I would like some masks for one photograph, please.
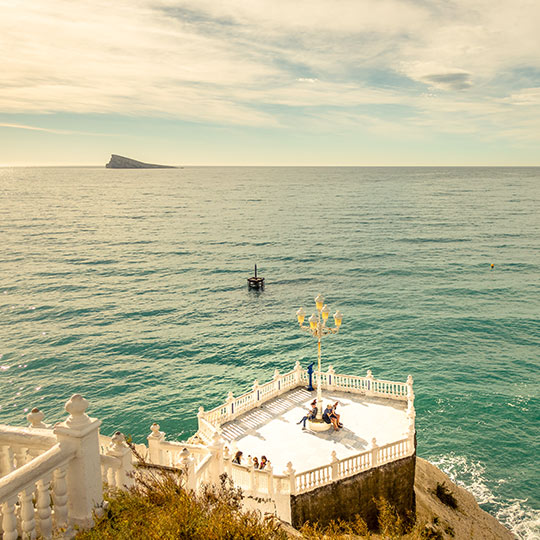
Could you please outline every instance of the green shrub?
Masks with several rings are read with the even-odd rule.
[[[220,539],[285,540],[287,536],[273,517],[262,519],[256,511],[246,512],[241,510],[242,493],[240,489],[234,488],[229,478],[222,474],[220,487],[206,486],[197,494],[183,490],[180,473],[162,471],[158,473],[139,473],[135,488],[125,491],[113,491],[107,495],[108,509],[102,517],[97,519],[94,527],[90,530],[77,534],[78,540],[138,540],[199,540]]]
[[[435,493],[441,502],[453,509],[457,509],[458,504],[455,498],[452,493],[445,484],[437,483]]]

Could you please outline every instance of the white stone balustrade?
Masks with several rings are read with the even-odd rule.
[[[44,423],[44,414],[37,408],[28,414],[29,428],[0,426],[0,495],[2,540],[15,540],[20,536],[50,538],[58,526],[69,531],[75,526],[84,528],[92,525],[92,512],[102,504],[102,482],[114,488],[126,488],[133,484],[133,467],[136,460],[122,433],[116,432],[111,438],[99,434],[100,421],[87,416],[88,401],[76,394],[66,403],[67,419],[52,428]],[[252,463],[232,464],[233,448],[229,448],[222,436],[221,426],[248,411],[307,382],[307,373],[297,362],[293,370],[282,375],[276,369],[271,381],[261,384],[255,381],[250,391],[237,397],[230,391],[224,404],[205,412],[201,406],[198,414],[199,430],[188,442],[167,441],[158,423],[153,423],[146,444],[135,444],[137,452],[151,464],[179,468],[182,472],[186,489],[197,490],[204,483],[218,483],[221,473],[227,473],[235,485],[251,496],[273,500],[279,517],[290,521],[289,496],[306,492],[375,467],[413,455],[415,451],[415,417],[413,381],[410,375],[405,384],[375,379],[370,371],[363,377],[336,374],[332,366],[321,377],[323,389],[407,402],[408,429],[406,438],[379,446],[374,438],[367,450],[338,460],[335,450],[323,466],[298,472],[291,461],[280,475],[270,464],[263,470],[255,469]]]
[[[202,441],[208,444],[213,436],[212,428],[208,424],[217,429],[225,423],[231,421],[248,411],[257,407],[279,395],[293,388],[305,385],[308,379],[307,371],[301,368],[299,362],[296,362],[295,369],[281,376],[276,368],[272,380],[262,385],[255,381],[251,390],[236,398],[229,392],[226,403],[206,412],[201,406],[198,413],[199,429],[197,434]],[[336,374],[331,365],[326,373],[321,373],[321,385],[323,389],[332,391],[336,390],[369,396],[409,402],[411,408],[414,401],[414,393],[412,389],[412,377],[410,376],[405,383],[375,379],[369,369],[366,377]]]
[[[32,409],[27,418],[30,423],[29,428],[0,425],[0,492],[1,518],[0,535],[3,540],[41,537],[47,539],[52,537],[55,531],[62,530],[69,538],[75,527],[84,528],[93,525],[93,511],[103,503],[102,482],[102,472],[112,487],[126,487],[133,483],[131,472],[133,467],[130,449],[119,432],[112,436],[106,453],[100,454],[99,427],[101,422],[86,415],[88,403],[82,396],[75,394],[67,403],[65,408],[69,415],[67,419],[52,428],[43,422],[45,415],[38,409]]]

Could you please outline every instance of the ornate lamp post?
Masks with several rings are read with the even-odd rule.
[[[316,422],[322,422],[322,413],[323,409],[322,400],[321,377],[321,339],[325,336],[338,333],[340,327],[342,322],[342,314],[338,310],[334,315],[335,328],[326,326],[330,311],[324,303],[324,299],[321,294],[315,298],[316,310],[308,320],[309,326],[303,324],[306,315],[304,309],[300,308],[296,313],[299,325],[305,331],[310,332],[312,336],[316,338],[318,343],[318,360],[317,383],[317,411]]]

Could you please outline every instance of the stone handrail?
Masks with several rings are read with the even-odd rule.
[[[66,527],[68,523],[68,502],[66,478],[68,465],[75,457],[77,450],[73,447],[63,447],[56,443],[53,447],[0,479],[0,499],[3,517],[1,529],[3,540],[14,540],[18,538],[20,528],[23,538],[35,538],[38,532],[44,538],[51,538],[53,527]],[[20,505],[20,512],[16,511],[17,501]],[[52,493],[50,487],[54,478]]]
[[[281,376],[277,369],[272,380],[260,386],[256,379],[251,390],[235,398],[231,391],[225,403],[205,412],[203,408],[199,408],[199,429],[197,433],[204,442],[208,442],[213,435],[212,430],[209,425],[218,428],[225,423],[231,421],[246,412],[260,406],[265,402],[290,389],[306,384],[308,378],[307,371],[301,368],[297,361],[294,369]],[[412,378],[409,376],[406,383],[375,379],[370,369],[365,377],[336,374],[331,365],[327,372],[321,372],[321,385],[324,390],[350,392],[375,397],[381,397],[409,402],[414,401],[414,394],[412,390]],[[314,374],[314,383],[318,375]]]
[[[384,464],[398,460],[411,455],[414,453],[414,442],[410,437],[378,447],[374,438],[370,449],[365,451],[339,460],[333,451],[331,462],[328,464],[295,474],[295,488],[297,494],[307,492],[330,483],[359,473]]]
[[[282,493],[290,493],[289,474],[274,474],[272,467],[270,466],[262,470],[256,469],[251,465],[246,465],[231,463],[228,471],[226,470],[234,482],[235,486],[242,488],[245,492],[253,496],[269,496],[278,495]]]
[[[16,446],[46,450],[52,447],[57,441],[51,429],[42,429],[19,427],[10,426],[1,424],[0,427],[0,446]]]

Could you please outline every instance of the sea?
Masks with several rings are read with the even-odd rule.
[[[237,395],[271,378],[276,368],[285,373],[298,361],[305,367],[316,358],[316,342],[298,328],[294,312],[302,305],[309,315],[315,309],[314,296],[322,294],[332,313],[339,308],[343,315],[341,331],[322,342],[323,370],[333,365],[337,373],[364,375],[370,368],[376,378],[403,381],[412,374],[416,396],[418,455],[434,463],[474,494],[481,506],[523,539],[540,538],[540,395],[540,168],[189,167],[157,170],[117,170],[82,168],[0,168],[0,423],[22,425],[31,407],[42,409],[49,424],[67,417],[62,407],[73,393],[81,393],[90,401],[89,414],[102,420],[102,434],[120,430],[142,443],[156,421],[170,440],[186,439],[196,431],[198,406],[208,409],[223,402],[230,389]],[[249,290],[246,284],[256,265],[267,286],[262,291]]]

